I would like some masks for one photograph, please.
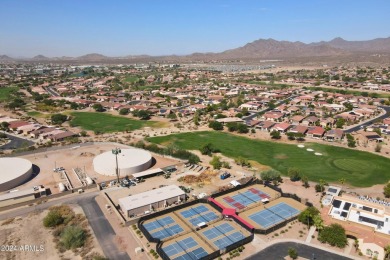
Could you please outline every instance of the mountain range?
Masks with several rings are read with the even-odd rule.
[[[24,60],[39,61],[73,61],[96,62],[100,62],[112,60],[137,60],[144,59],[152,60],[154,59],[159,60],[163,59],[176,60],[218,60],[241,59],[250,59],[257,58],[264,59],[304,57],[325,57],[323,56],[333,57],[360,54],[390,54],[390,38],[380,38],[364,41],[348,41],[339,37],[329,41],[314,42],[308,44],[301,42],[279,41],[272,39],[260,39],[247,44],[241,47],[224,51],[219,53],[194,53],[190,55],[180,56],[173,55],[171,56],[162,56],[156,57],[145,55],[132,55],[120,57],[109,57],[96,53],[87,54],[79,57],[56,57],[50,58],[42,55],[38,55],[30,59],[14,59],[6,55],[0,55],[0,61]]]

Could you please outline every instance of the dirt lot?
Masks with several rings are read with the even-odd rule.
[[[0,239],[1,245],[8,246],[16,246],[19,250],[10,252],[1,252],[1,259],[29,260],[34,259],[48,259],[52,260],[61,259],[83,259],[70,250],[63,253],[60,253],[56,248],[53,239],[52,230],[44,228],[42,222],[48,211],[47,210],[42,212],[36,212],[32,213],[27,217],[22,218],[20,217],[13,219],[2,221],[0,228]],[[102,251],[94,235],[92,235],[93,242],[92,243],[92,250],[89,255],[94,252],[103,255]],[[71,206],[76,213],[84,214],[81,208],[77,206]],[[20,250],[19,246],[28,247],[29,251]],[[93,234],[93,232],[90,228],[90,233]]]

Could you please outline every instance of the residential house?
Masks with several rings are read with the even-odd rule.
[[[302,124],[308,126],[312,126],[316,125],[316,124],[319,120],[319,118],[315,116],[310,116],[306,117],[306,118],[302,120]]]
[[[289,129],[291,125],[288,123],[282,122],[284,123],[279,123],[275,124],[272,128],[272,130],[275,130],[281,133],[286,133],[288,129]]]
[[[343,139],[344,135],[344,131],[340,129],[332,129],[328,131],[327,131],[324,137],[325,140],[328,141],[339,141]]]
[[[318,126],[312,126],[311,128],[310,126],[307,132],[307,136],[313,138],[320,139],[324,136],[325,132],[325,131],[322,127]]]
[[[264,113],[262,117],[263,119],[272,121],[276,122],[280,122],[284,116],[284,114],[280,112],[270,111],[265,113]]]
[[[289,132],[297,134],[301,134],[305,135],[308,129],[308,127],[303,125],[294,125],[287,131]]]
[[[304,118],[304,117],[300,115],[296,115],[290,118],[290,123],[296,125],[301,124]]]
[[[256,124],[256,128],[260,129],[261,130],[270,132],[272,127],[275,125],[275,122],[271,121],[264,121],[260,122],[257,126]]]

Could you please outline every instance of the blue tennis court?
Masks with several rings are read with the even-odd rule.
[[[199,245],[192,237],[188,237],[188,238],[176,242],[166,247],[161,248],[167,255],[170,259],[188,260],[196,259],[200,259],[208,254],[202,247],[198,247]],[[174,256],[183,253],[181,252],[185,252],[185,254],[174,257]]]
[[[212,242],[214,245],[220,249],[226,248],[228,246],[234,243],[243,239],[244,235],[240,232],[236,231],[235,233],[235,228],[233,227],[228,223],[224,223],[202,232],[202,234],[206,237],[208,241]]]
[[[181,215],[190,222],[193,226],[197,226],[199,223],[203,222],[207,223],[212,221],[218,219],[218,215],[205,206],[204,205],[200,205],[195,207],[191,207],[190,209],[180,212]]]
[[[184,231],[177,223],[176,225],[175,225],[168,227],[164,227],[164,228],[159,230],[149,234],[154,238],[160,239],[160,240],[168,237],[173,236],[180,233]]]
[[[143,225],[153,238],[162,239],[164,239],[175,235],[180,233],[184,231],[184,229],[178,224],[176,224],[172,217],[168,216],[165,217],[156,219],[154,221],[144,224]]]
[[[156,219],[155,221],[147,223],[148,224],[143,224],[143,225],[149,233],[155,229],[161,228],[161,227],[169,225],[175,222],[172,218],[173,217],[168,216],[160,219]]]
[[[258,224],[263,227],[266,228],[276,225],[299,214],[301,212],[300,211],[294,208],[283,202],[280,203],[275,205],[258,212],[255,213],[248,216],[250,219]]]

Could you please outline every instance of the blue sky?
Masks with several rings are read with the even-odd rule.
[[[363,40],[390,36],[390,0],[262,0],[144,0],[137,1],[127,0],[11,0],[0,0],[0,55],[5,54],[15,57],[30,57],[41,54],[51,57],[56,56],[78,56],[95,52],[110,56],[117,56],[147,54],[151,55],[188,54],[195,52],[218,52],[241,46],[260,38],[282,40],[309,42],[327,40],[339,37],[349,40]]]

